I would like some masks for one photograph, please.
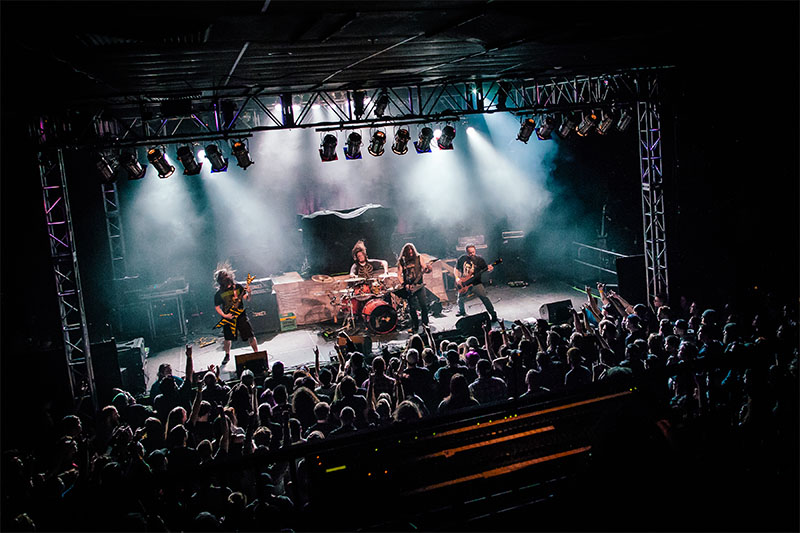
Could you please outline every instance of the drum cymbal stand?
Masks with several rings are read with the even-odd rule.
[[[354,293],[354,289],[349,288],[347,292],[343,298],[343,300],[347,302],[347,313],[344,320],[343,324],[341,328],[337,330],[337,334],[343,331],[355,329],[355,319],[353,309]]]

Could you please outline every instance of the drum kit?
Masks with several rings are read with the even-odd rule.
[[[327,275],[312,275],[312,280],[319,283],[335,283],[338,290],[330,291],[331,302],[336,311],[335,320],[338,321],[338,315],[344,315],[343,330],[350,330],[355,329],[360,319],[369,331],[375,334],[386,334],[394,331],[398,323],[398,318],[407,312],[407,302],[394,293],[402,287],[396,273],[385,273],[372,278],[352,277],[339,280]]]

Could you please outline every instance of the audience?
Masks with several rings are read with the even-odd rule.
[[[367,430],[411,425],[423,418],[454,416],[453,412],[514,400],[525,402],[586,391],[605,381],[646,379],[655,384],[656,397],[663,398],[666,422],[674,427],[706,419],[725,426],[736,439],[737,450],[753,454],[792,453],[785,448],[795,439],[798,416],[798,327],[796,305],[753,311],[722,305],[703,308],[687,299],[672,309],[660,294],[652,306],[630,303],[598,283],[599,303],[593,298],[565,324],[515,322],[509,331],[501,321],[499,328],[485,330],[483,344],[474,336],[434,344],[432,335],[415,336],[396,354],[384,348],[378,356],[342,349],[339,362],[310,372],[304,367],[287,374],[281,361],[276,361],[260,387],[251,371],[245,370],[237,382],[225,383],[213,365],[197,383],[189,349],[184,379],[172,375],[170,365],[161,365],[150,395],[138,399],[119,389],[91,424],[72,414],[56,423],[48,455],[40,457],[18,449],[3,453],[3,526],[8,530],[44,531],[65,530],[250,531],[267,522],[273,530],[292,530],[304,500],[298,500],[285,466],[281,462],[231,475],[218,468],[240,456],[276,453],[287,448],[338,439]]]

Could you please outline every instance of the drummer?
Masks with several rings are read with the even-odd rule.
[[[388,273],[388,262],[384,260],[372,260],[368,258],[365,245],[360,239],[354,246],[352,250],[352,256],[354,261],[349,273],[351,278],[362,278],[366,280],[373,278],[376,268],[382,268],[384,273]]]

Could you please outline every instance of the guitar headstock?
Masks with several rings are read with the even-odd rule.
[[[248,285],[252,283],[255,279],[255,276],[252,275],[248,273],[247,277],[246,278],[246,282]]]
[[[496,265],[500,264],[504,261],[503,260],[502,258],[498,258],[495,262],[494,260],[493,266]]]

